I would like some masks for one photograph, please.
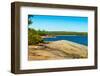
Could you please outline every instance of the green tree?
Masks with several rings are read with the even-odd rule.
[[[28,25],[32,24],[32,20],[30,19],[28,19]]]
[[[32,29],[29,28],[28,31],[28,44],[30,45],[34,44],[43,43],[44,41],[43,40],[36,30]]]
[[[33,23],[32,18],[35,16],[33,15],[28,15],[28,25],[29,25]]]

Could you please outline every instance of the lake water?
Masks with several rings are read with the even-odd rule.
[[[86,36],[76,36],[78,35],[74,36],[70,36],[64,35],[66,36],[58,36],[50,38],[44,38],[44,40],[48,42],[60,40],[66,40],[70,41],[81,44],[86,45],[88,45],[88,37]]]

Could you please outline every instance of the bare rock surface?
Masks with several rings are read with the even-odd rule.
[[[88,56],[87,46],[86,46],[72,42],[64,40],[60,40],[58,41],[54,41],[44,45],[45,46],[39,46],[33,45],[29,46],[29,57],[28,55],[30,61],[31,60],[43,60],[58,59],[74,59],[78,58],[76,59],[83,58],[87,58]]]

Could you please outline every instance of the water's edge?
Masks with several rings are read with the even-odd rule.
[[[61,40],[64,40],[74,42],[80,44],[86,45],[87,47],[88,43],[88,36],[83,36],[71,35],[72,36],[68,35],[66,35],[62,36],[64,35],[61,35],[57,36],[48,38],[44,38],[44,41],[49,42]]]

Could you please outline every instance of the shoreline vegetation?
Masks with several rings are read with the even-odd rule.
[[[88,35],[87,32],[74,32],[58,31],[49,31],[41,30],[37,30],[30,28],[28,28],[28,48],[29,54],[28,52],[29,56],[28,54],[28,60],[43,60],[58,59],[74,59],[78,58],[76,59],[83,58],[87,58],[88,54],[87,50],[87,46],[76,43],[70,41],[64,40],[55,41],[51,42],[45,42],[43,39],[43,38],[54,37],[61,35],[69,35],[67,36],[71,35],[78,36],[76,35],[80,36],[78,35],[82,36],[86,36]]]

